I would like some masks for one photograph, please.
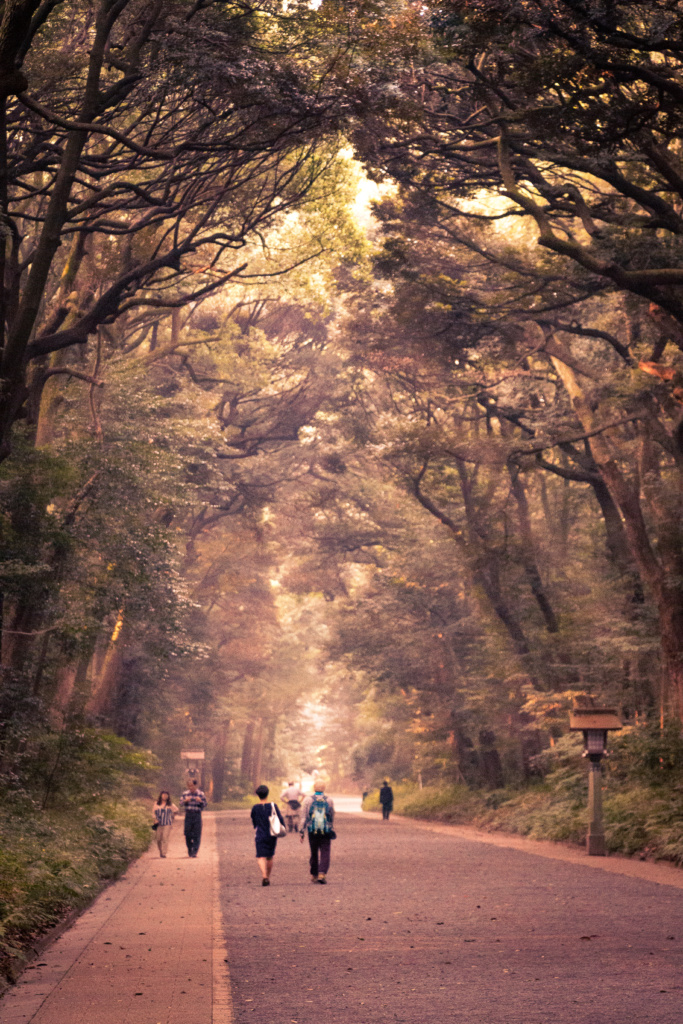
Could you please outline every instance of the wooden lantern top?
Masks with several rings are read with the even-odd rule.
[[[611,708],[588,707],[584,708],[574,708],[570,714],[570,730],[574,731],[597,730],[618,730],[622,729],[622,723],[617,714],[615,709]]]

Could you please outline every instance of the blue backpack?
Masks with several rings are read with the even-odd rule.
[[[326,799],[323,795],[316,794],[308,811],[306,824],[309,832],[312,833],[327,834],[332,831],[332,826],[329,819],[330,815],[330,809]]]

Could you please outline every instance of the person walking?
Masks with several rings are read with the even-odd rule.
[[[389,820],[390,813],[393,809],[393,791],[387,780],[384,780],[382,786],[379,791],[379,800],[382,807],[382,814],[383,820]]]
[[[189,857],[196,858],[201,841],[202,825],[202,812],[208,803],[204,793],[198,786],[197,780],[193,778],[189,781],[188,789],[183,792],[180,803],[185,807],[184,833]]]
[[[260,785],[255,789],[255,794],[259,799],[259,803],[252,806],[251,813],[251,819],[255,832],[256,856],[262,876],[262,886],[269,886],[277,840],[277,836],[271,834],[270,822],[272,814],[276,813],[282,828],[282,834],[285,835],[285,823],[279,809],[275,803],[268,801],[269,789],[264,785]]]
[[[167,854],[170,835],[175,815],[179,812],[178,807],[172,803],[169,792],[161,791],[153,810],[155,837],[161,859],[165,858]]]
[[[324,794],[324,782],[319,780],[315,783],[313,795],[305,798],[302,809],[302,821],[301,842],[308,836],[310,852],[310,872],[313,883],[326,884],[330,863],[331,840],[336,837],[333,826],[334,822],[334,804],[332,798]]]
[[[298,832],[301,804],[301,802],[304,798],[304,794],[294,782],[289,782],[287,787],[282,791],[281,798],[287,805],[284,814],[288,832]]]

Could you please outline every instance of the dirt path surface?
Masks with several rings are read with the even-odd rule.
[[[217,895],[217,864],[214,817],[208,813],[205,817],[202,845],[197,859],[187,858],[180,820],[175,826],[167,859],[159,859],[156,846],[135,863],[121,880],[104,892],[68,932],[64,933],[22,977],[0,1002],[1,1024],[210,1024],[230,1024],[232,1018]]]
[[[523,839],[499,846],[461,830],[393,819],[388,823],[340,814],[328,886],[310,884],[304,850],[293,835],[279,843],[271,888],[261,888],[247,813],[234,811],[217,816],[223,918],[232,979],[235,1023],[243,1024],[451,1024],[679,1024],[683,1018],[683,896],[676,884],[660,884],[652,865],[639,865],[648,878],[627,877],[623,871],[593,870],[594,861],[581,863],[582,852],[567,850],[560,860],[526,851]],[[675,870],[664,868],[664,881],[674,882]]]

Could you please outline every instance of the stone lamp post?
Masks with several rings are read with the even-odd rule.
[[[588,856],[606,856],[602,808],[602,779],[601,760],[606,754],[607,732],[622,729],[622,724],[614,709],[587,706],[575,707],[570,715],[570,730],[583,732],[586,748],[584,754],[590,761],[588,802],[589,810],[589,824],[586,843]]]

